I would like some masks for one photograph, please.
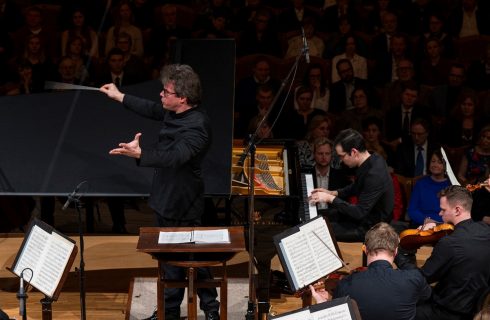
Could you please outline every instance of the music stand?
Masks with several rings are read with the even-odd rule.
[[[244,230],[242,226],[236,227],[169,227],[165,228],[153,227],[148,227],[140,228],[140,234],[137,246],[137,251],[144,252],[149,254],[158,261],[157,304],[157,314],[159,320],[164,320],[165,306],[164,288],[169,287],[176,288],[188,287],[188,319],[193,320],[197,319],[196,290],[199,287],[221,287],[221,319],[227,320],[227,286],[226,263],[231,258],[237,253],[245,250]],[[159,244],[158,241],[160,232],[175,232],[184,231],[224,229],[228,229],[230,237],[230,243],[197,243]],[[220,264],[223,266],[223,277],[219,279],[196,280],[194,269],[200,267],[206,267]],[[163,270],[163,264],[167,264],[187,268],[188,277],[187,281],[174,280],[166,280]]]

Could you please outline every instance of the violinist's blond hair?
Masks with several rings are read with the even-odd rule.
[[[394,256],[399,244],[399,237],[395,230],[388,224],[384,222],[380,222],[372,227],[365,235],[365,247],[368,254],[377,254],[378,251],[383,250],[391,252]]]

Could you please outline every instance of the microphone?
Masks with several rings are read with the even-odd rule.
[[[301,28],[302,37],[303,45],[303,51],[305,55],[305,59],[307,64],[311,63],[310,62],[309,48],[308,45],[305,34],[304,28],[302,26]]]
[[[82,181],[75,189],[69,196],[68,194],[68,198],[64,205],[63,204],[62,210],[66,210],[67,208],[70,204],[74,198],[75,196],[78,192],[80,188],[86,181]]]
[[[20,278],[20,284],[19,291],[17,295],[20,304],[19,307],[19,314],[20,316],[24,316],[25,314],[25,300],[26,296],[24,286],[24,282],[23,273],[22,271]]]

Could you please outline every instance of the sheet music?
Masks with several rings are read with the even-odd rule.
[[[287,314],[282,316],[280,315],[273,317],[274,320],[308,320],[312,319],[312,317],[309,309],[305,309],[298,312]]]
[[[318,266],[318,264],[315,260],[316,258],[316,254],[312,249],[306,235],[301,232],[299,232],[285,238],[281,241],[286,254],[285,255],[291,267],[291,275],[294,279],[297,285],[297,289],[304,287],[319,279],[323,275]]]
[[[300,230],[304,231],[307,237],[307,240],[316,256],[315,262],[319,269],[323,270],[323,274],[328,274],[342,267],[342,262],[332,252],[337,252],[331,237],[328,231],[328,227],[324,219],[320,218],[300,227]],[[326,244],[330,248],[325,248]]]
[[[228,229],[217,229],[215,230],[194,230],[193,237],[194,242],[197,243],[230,243],[230,240],[229,233]]]
[[[344,303],[339,305],[320,310],[313,313],[311,313],[312,317],[313,320],[352,320],[352,316],[351,316],[349,308],[348,303]]]
[[[31,280],[30,283],[39,290],[48,296],[53,296],[62,276],[75,244],[54,232],[50,234],[35,224],[30,232],[19,259],[13,271],[19,276],[25,268],[29,268],[33,270],[32,280],[28,277],[23,277],[27,280]]]
[[[190,243],[192,240],[192,231],[181,231],[179,232],[161,232],[159,233],[158,244],[169,244],[186,243]]]

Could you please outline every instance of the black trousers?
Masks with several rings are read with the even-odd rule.
[[[197,291],[200,301],[200,308],[205,312],[215,311],[219,313],[219,308],[220,304],[217,300],[217,292],[216,288],[198,288]],[[184,298],[185,288],[165,288],[165,306],[166,312],[180,310],[180,306]],[[159,227],[173,227],[196,226],[200,225],[200,220],[187,221],[166,219],[157,214],[157,222]],[[172,280],[182,280],[186,278],[186,269],[184,268],[164,264],[163,267],[165,279]],[[206,267],[207,268],[197,268],[197,280],[212,279],[213,277],[210,268]]]

